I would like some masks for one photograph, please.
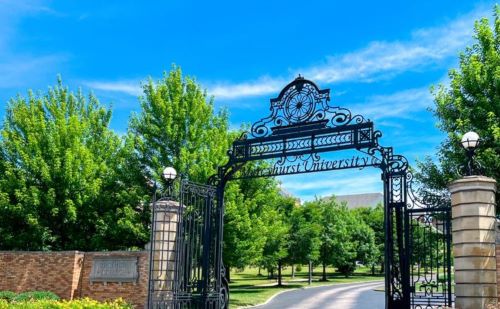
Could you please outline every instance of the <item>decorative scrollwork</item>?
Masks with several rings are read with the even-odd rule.
[[[212,198],[215,196],[216,192],[216,187],[211,185],[204,185],[192,182],[186,179],[183,179],[183,188],[184,192],[189,192],[190,194],[194,194],[200,196]]]
[[[448,191],[437,192],[433,192],[429,190],[422,187],[416,180],[414,176],[411,172],[407,172],[406,176],[408,187],[408,209],[421,208],[451,208],[451,198]]]
[[[316,125],[319,127],[337,127],[349,124],[359,124],[367,121],[360,115],[352,115],[348,109],[337,107],[333,107],[328,104],[330,100],[329,89],[320,90],[314,83],[300,76],[285,87],[281,92],[277,98],[271,99],[271,114],[267,117],[262,119],[254,124],[250,131],[250,135],[254,137],[261,137],[280,134],[280,129],[297,130],[305,125]]]

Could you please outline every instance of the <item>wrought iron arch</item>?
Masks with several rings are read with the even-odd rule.
[[[386,238],[385,262],[386,308],[409,308],[413,306],[422,306],[413,301],[416,292],[415,285],[411,284],[413,273],[410,269],[411,241],[410,229],[412,220],[408,214],[408,209],[426,210],[428,215],[432,209],[449,210],[450,206],[447,198],[427,192],[421,199],[413,187],[413,178],[408,161],[404,156],[395,154],[392,147],[381,146],[378,142],[383,133],[374,129],[373,122],[359,114],[353,114],[349,109],[330,105],[330,89],[321,89],[313,82],[300,76],[284,87],[277,97],[270,100],[270,114],[254,123],[248,132],[243,133],[233,144],[229,151],[227,164],[219,168],[218,173],[211,178],[211,183],[218,187],[218,224],[217,243],[219,243],[217,256],[222,269],[223,200],[224,188],[227,182],[233,179],[285,175],[354,168],[376,167],[382,170],[381,178],[384,184],[384,197]],[[348,158],[342,162],[325,160],[320,157],[322,153],[332,152],[349,149],[356,150],[363,156]],[[451,305],[451,274],[448,273],[444,295],[437,305]],[[271,164],[266,165],[248,166],[249,161],[273,160]],[[450,262],[449,251],[450,238],[447,234],[448,252],[448,267]],[[431,300],[426,303],[431,306]]]
[[[208,289],[201,294],[214,299],[213,291],[220,291],[219,295],[228,295],[228,288],[224,276],[225,271],[222,259],[222,250],[224,215],[224,190],[228,181],[241,178],[265,177],[346,169],[374,167],[379,168],[384,186],[385,250],[385,281],[386,308],[433,308],[437,306],[448,306],[452,304],[450,273],[450,236],[449,224],[443,224],[444,238],[447,243],[447,287],[434,287],[439,277],[423,275],[424,284],[423,291],[419,295],[417,290],[423,287],[420,283],[420,271],[416,276],[413,271],[412,249],[413,243],[411,232],[415,222],[419,225],[420,216],[432,216],[434,210],[440,210],[448,219],[450,206],[446,198],[438,197],[428,193],[420,200],[412,185],[413,180],[408,161],[403,155],[394,154],[393,147],[384,147],[378,143],[382,133],[374,128],[373,122],[361,115],[351,113],[349,109],[330,105],[330,90],[320,88],[311,81],[300,76],[282,89],[277,97],[270,100],[270,114],[256,122],[234,142],[228,153],[228,162],[219,168],[216,174],[209,179],[209,184],[216,188],[215,198],[216,204],[215,209],[206,209],[207,213],[213,214],[214,218],[206,221],[207,225],[205,239],[215,246],[204,245],[213,249],[203,251],[203,277],[201,287]],[[344,150],[353,152],[357,154],[348,158],[334,159],[321,156],[325,154]],[[228,302],[222,300],[216,307]],[[441,296],[435,297],[439,291],[443,292]]]

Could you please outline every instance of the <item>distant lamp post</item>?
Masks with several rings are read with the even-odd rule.
[[[163,171],[162,175],[164,179],[168,182],[170,182],[174,180],[177,176],[177,171],[172,167],[166,167]]]
[[[478,134],[476,132],[470,131],[466,133],[465,133],[462,138],[461,140],[462,146],[466,149],[467,153],[468,159],[466,170],[466,176],[470,176],[477,172],[474,165],[474,156],[476,148],[478,147],[480,142],[480,138]]]

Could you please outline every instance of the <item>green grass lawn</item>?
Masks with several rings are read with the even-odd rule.
[[[277,286],[277,279],[268,279],[267,273],[262,269],[262,275],[258,275],[258,268],[247,268],[243,271],[231,271],[230,296],[230,302],[231,308],[235,308],[259,304],[264,302],[276,293],[286,290],[308,287],[308,280],[307,266],[304,266],[300,272],[296,272],[294,279],[291,275],[291,267],[284,268],[282,272],[283,276],[283,284],[286,286],[280,287]],[[354,274],[346,279],[342,274],[334,272],[334,268],[327,268],[327,277],[328,281],[324,282],[320,281],[322,274],[322,268],[318,267],[313,269],[313,279],[312,286],[368,281],[379,280],[383,280],[383,274],[371,275],[369,269],[365,268],[358,268]]]

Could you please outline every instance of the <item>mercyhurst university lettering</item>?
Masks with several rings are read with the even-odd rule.
[[[249,177],[271,176],[276,175],[282,175],[300,173],[306,173],[311,172],[331,170],[353,168],[360,168],[368,166],[373,166],[378,163],[376,159],[371,157],[352,156],[354,157],[347,159],[325,160],[327,159],[313,160],[311,159],[285,165],[284,163],[276,162],[272,167],[263,168],[247,171],[244,176]]]

